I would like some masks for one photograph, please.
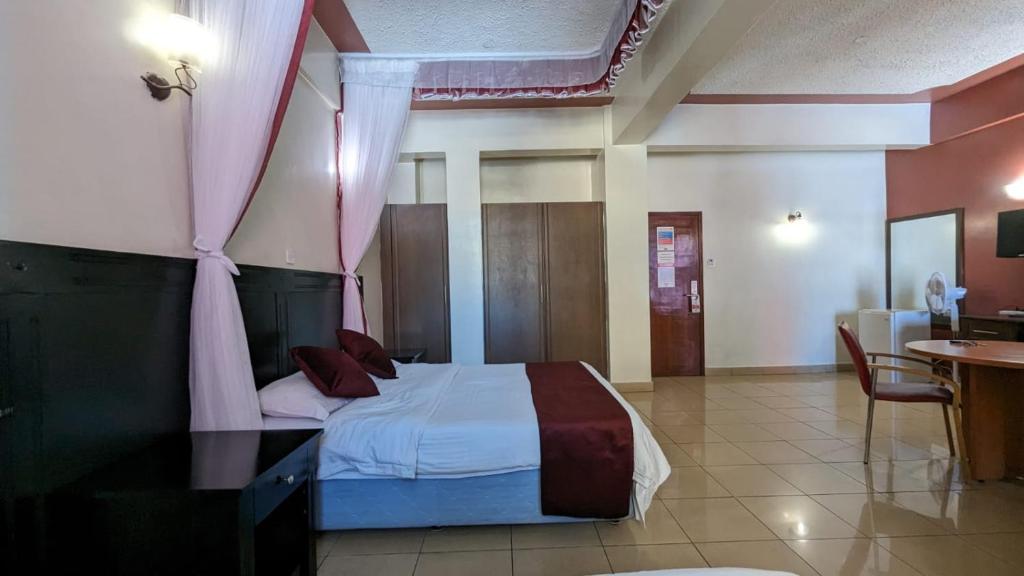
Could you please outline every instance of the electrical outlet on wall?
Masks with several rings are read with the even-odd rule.
[[[296,261],[294,252],[291,248],[285,249],[285,263],[289,265],[294,265]]]

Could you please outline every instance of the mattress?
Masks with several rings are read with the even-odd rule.
[[[542,515],[540,504],[540,484],[539,469],[501,474],[453,479],[368,479],[322,480],[315,484],[317,508],[314,521],[317,530],[332,530],[509,524],[563,523],[590,521],[586,519]]]

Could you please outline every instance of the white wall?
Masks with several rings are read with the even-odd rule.
[[[300,69],[275,147],[262,182],[234,237],[227,244],[226,253],[239,263],[331,272],[339,271],[337,228],[337,190],[334,123],[334,105],[325,86],[314,85],[318,78],[337,86],[338,72],[335,58],[322,58],[324,51],[335,50],[315,20],[311,25]],[[285,261],[286,251],[290,251],[294,259],[293,265]]]
[[[604,152],[602,151],[595,157],[591,166],[591,196],[593,201],[604,201],[606,198],[606,169]]]
[[[0,239],[187,257],[192,256],[190,210],[185,159],[182,94],[176,93],[166,102],[156,102],[138,77],[148,70],[170,76],[172,67],[131,39],[131,24],[148,9],[171,10],[174,1],[108,0],[98,3],[52,0],[0,2],[0,63],[5,71],[0,94]]]
[[[447,199],[446,188],[446,168],[444,158],[417,159],[401,159],[396,165],[391,175],[388,188],[387,204],[425,204],[446,203]]]
[[[824,365],[849,362],[835,337],[835,325],[840,319],[855,320],[858,308],[884,307],[884,268],[885,176],[884,152],[806,152],[651,154],[648,160],[649,211],[702,211],[704,259],[715,258],[715,268],[704,267],[705,297],[706,364],[708,368]],[[794,209],[804,213],[807,238],[793,237],[785,216]]]
[[[650,319],[647,264],[648,260],[647,222],[648,207],[646,191],[648,154],[646,145],[613,146],[609,143],[604,150],[606,208],[605,212],[607,283],[609,303],[609,353],[613,383],[645,386],[651,382]],[[609,127],[612,119],[609,113],[606,118]]]
[[[395,166],[393,170],[388,185],[387,204],[413,204],[417,203],[418,188],[417,183],[417,169],[415,161],[411,160],[409,161],[399,161]]]
[[[417,159],[416,166],[417,201],[421,203],[447,203],[447,183],[446,166],[444,158]]]
[[[592,170],[594,163],[593,157],[582,157],[567,156],[561,157],[516,158],[493,158],[481,159],[481,203],[556,202],[584,202],[592,200]]]
[[[826,104],[712,105],[686,104],[676,106],[647,140],[651,150],[778,149],[784,148],[826,150],[915,148],[930,145],[930,103],[913,104]]]
[[[100,2],[68,2],[60,0],[37,0],[21,2],[0,2],[0,63],[6,71],[0,94],[0,239],[182,257],[193,257],[190,203],[184,138],[186,97],[177,91],[164,103],[154,100],[138,77],[149,70],[173,78],[172,67],[136,41],[134,24],[147,13],[172,11],[174,0],[104,0]],[[296,83],[282,129],[262,185],[227,252],[240,263],[285,267],[285,249],[294,249],[297,268],[328,271],[337,270],[334,200],[333,118],[328,101],[330,88],[316,90],[301,77]],[[311,25],[302,69],[337,88],[334,57],[324,58],[329,41],[316,23]]]

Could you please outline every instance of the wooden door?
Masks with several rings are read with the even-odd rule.
[[[546,356],[543,293],[542,239],[543,229],[542,208],[540,204],[487,204],[482,207],[485,307],[485,362],[490,363],[535,362],[544,361]]]
[[[545,271],[546,283],[547,361],[583,360],[607,377],[607,304],[605,286],[604,232],[604,205],[600,202],[579,202],[575,203],[550,203],[544,205],[545,221]]]
[[[681,376],[702,375],[704,370],[703,293],[701,237],[701,214],[692,212],[649,213],[649,269],[652,376]],[[665,240],[664,248],[659,258],[658,228],[667,233],[671,232],[671,240]]]
[[[386,205],[381,218],[381,253],[384,330],[384,346],[390,349],[422,348],[426,350],[423,361],[446,364],[451,358],[450,348],[447,227],[446,206],[442,204]]]

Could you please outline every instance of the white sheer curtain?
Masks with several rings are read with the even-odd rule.
[[[388,184],[397,160],[409,112],[413,84],[418,66],[415,61],[380,58],[345,58],[341,60],[341,79],[344,85],[344,112],[339,121],[339,169],[340,251],[344,278],[343,297],[343,326],[348,329],[368,332],[355,272],[373,237],[386,199]]]
[[[275,117],[303,19],[308,13],[305,1],[243,0],[183,0],[183,12],[208,28],[215,39],[215,51],[205,66],[192,100],[190,149],[194,244],[198,260],[191,315],[190,369],[191,423],[192,430],[257,429],[263,426],[242,317],[232,276],[240,272],[222,250],[245,210],[261,172],[273,132]]]

